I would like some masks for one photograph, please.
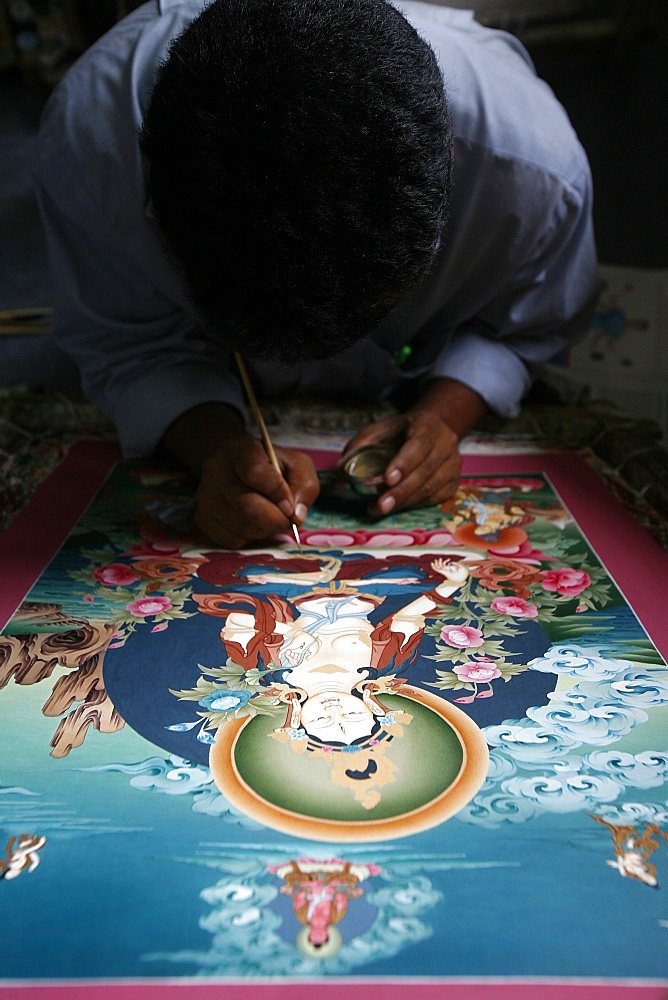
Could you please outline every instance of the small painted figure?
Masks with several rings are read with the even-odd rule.
[[[609,859],[606,863],[617,870],[622,877],[629,877],[653,888],[659,888],[656,865],[649,863],[649,859],[660,846],[656,837],[662,837],[668,844],[668,835],[660,829],[659,824],[646,824],[643,833],[639,834],[635,826],[629,825],[612,824],[596,814],[588,814],[597,822],[607,827],[611,831],[615,856],[614,860]]]
[[[377,865],[356,864],[337,858],[325,861],[302,858],[280,865],[269,866],[269,871],[283,879],[284,883],[280,891],[292,897],[293,912],[303,927],[297,937],[297,948],[310,957],[329,958],[341,948],[342,937],[335,925],[339,924],[348,911],[349,901],[360,898],[363,894],[360,883],[369,876],[379,874],[381,870]]]
[[[37,852],[46,844],[46,837],[27,834],[22,834],[17,837],[11,835],[5,849],[5,857],[0,860],[0,878],[9,880],[17,878],[23,871],[33,872],[39,864],[40,860]]]

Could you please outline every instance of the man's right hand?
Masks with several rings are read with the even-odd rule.
[[[319,491],[317,475],[311,459],[303,453],[292,449],[276,447],[275,451],[283,472],[283,477],[275,470],[261,442],[246,431],[237,410],[220,403],[206,403],[189,410],[174,421],[165,434],[164,443],[170,451],[200,477],[197,493],[196,525],[213,541],[227,548],[242,548],[253,542],[267,539],[278,533],[290,531],[290,523],[293,518],[299,527]]]

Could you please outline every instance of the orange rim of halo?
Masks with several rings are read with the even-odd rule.
[[[343,842],[380,841],[411,835],[434,827],[452,817],[472,799],[486,778],[489,759],[487,744],[478,726],[461,709],[421,688],[395,692],[408,700],[422,703],[450,725],[458,738],[462,751],[462,764],[453,782],[437,797],[410,811],[379,820],[341,821],[313,817],[275,805],[257,794],[240,775],[233,755],[239,735],[253,717],[232,720],[219,730],[210,752],[211,771],[219,788],[232,805],[251,818],[272,829],[298,837],[322,841]]]

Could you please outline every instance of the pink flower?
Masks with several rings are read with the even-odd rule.
[[[91,594],[87,594],[83,596],[83,600],[88,603],[94,603],[94,598]]]
[[[92,574],[94,579],[100,583],[109,586],[125,586],[134,583],[140,579],[140,576],[130,567],[124,564],[118,563],[111,563],[98,568]]]
[[[477,647],[482,645],[484,641],[482,630],[469,626],[452,625],[443,627],[440,634],[443,641],[449,645],[458,648],[462,648]]]
[[[171,608],[172,604],[170,598],[163,596],[152,596],[139,599],[126,605],[126,610],[135,617],[149,617],[163,612]]]
[[[488,683],[501,676],[500,670],[498,669],[494,660],[489,658],[482,657],[474,661],[468,661],[453,667],[453,672],[457,675],[460,680],[476,683]]]
[[[535,618],[538,614],[538,609],[536,605],[527,603],[523,598],[510,596],[508,597],[495,597],[491,603],[491,608],[498,613],[508,615],[515,617],[530,618]]]
[[[585,571],[569,567],[563,567],[558,569],[546,571],[542,578],[542,585],[545,590],[555,592],[563,596],[575,597],[581,593],[592,583],[590,576]]]
[[[153,626],[151,630],[152,633],[160,632],[166,630],[168,626],[168,622],[162,622]]]

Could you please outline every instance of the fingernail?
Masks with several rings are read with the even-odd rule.
[[[294,513],[294,517],[299,523],[303,523],[306,518],[308,513],[308,509],[306,505],[300,502],[295,506]]]
[[[383,497],[378,501],[378,507],[380,511],[384,514],[388,514],[396,505],[396,501],[394,497],[390,495]]]
[[[293,515],[293,505],[287,499],[281,500],[278,505],[279,508],[289,520]]]
[[[402,476],[401,470],[395,467],[387,474],[386,479],[386,483],[390,486],[394,486],[398,484],[401,480]]]

